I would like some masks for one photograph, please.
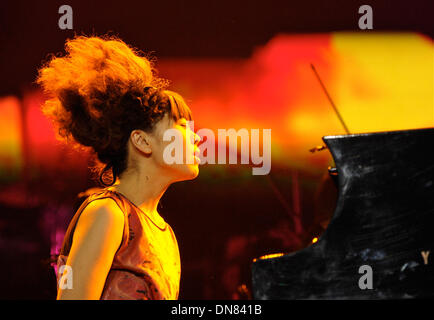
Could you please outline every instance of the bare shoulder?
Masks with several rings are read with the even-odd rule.
[[[78,236],[84,232],[92,230],[95,235],[107,233],[109,234],[122,235],[124,220],[124,214],[115,201],[111,198],[95,199],[86,206],[81,214],[76,227],[76,232],[74,232],[74,236]]]
[[[114,200],[110,198],[103,198],[101,199],[97,199],[90,202],[84,209],[81,216],[86,216],[86,219],[94,219],[99,221],[114,222],[124,221],[124,215],[122,211]]]
[[[74,271],[74,290],[59,290],[58,299],[99,299],[115,255],[122,242],[124,226],[124,215],[122,211],[114,200],[109,198],[92,200],[83,210],[77,222],[73,237],[72,245],[68,257],[67,263]]]

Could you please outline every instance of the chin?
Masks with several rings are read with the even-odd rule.
[[[185,165],[178,169],[177,172],[176,176],[178,176],[179,177],[175,180],[177,181],[181,181],[192,180],[196,178],[198,176],[199,172],[199,165],[195,165]]]
[[[190,170],[191,178],[189,179],[195,179],[199,174],[199,166],[197,165],[193,165],[191,167],[190,165]]]
[[[190,165],[186,168],[185,175],[185,179],[183,180],[190,180],[194,179],[198,176],[199,172],[199,166],[197,165]]]

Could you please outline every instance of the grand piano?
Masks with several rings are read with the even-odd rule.
[[[317,242],[299,251],[272,258],[256,259],[252,266],[252,294],[254,299],[397,299],[434,297],[434,159],[432,151],[434,147],[434,128],[322,137],[337,166],[329,173],[337,175],[338,199],[333,216],[327,228]]]

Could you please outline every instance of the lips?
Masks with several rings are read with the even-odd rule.
[[[194,146],[194,153],[193,153],[195,161],[195,164],[200,164],[201,162],[201,161],[198,155],[199,155],[200,151],[198,147],[196,146]]]

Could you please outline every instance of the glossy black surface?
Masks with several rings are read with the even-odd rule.
[[[373,299],[434,297],[434,274],[433,270],[434,248],[434,162],[432,154],[434,143],[434,128],[339,136],[328,136],[323,138],[334,158],[338,175],[338,202],[332,219],[327,229],[316,243],[302,250],[273,259],[257,260],[252,266],[252,277],[253,299]],[[368,265],[372,268],[373,280],[373,288],[362,290],[359,286],[359,280],[365,273],[359,274],[359,268],[363,265]],[[430,251],[426,265],[421,251]]]

